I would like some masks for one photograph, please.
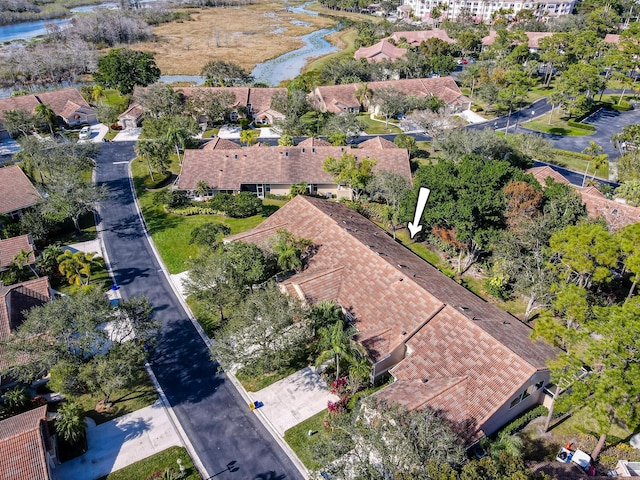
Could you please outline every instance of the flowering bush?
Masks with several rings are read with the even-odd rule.
[[[331,383],[330,388],[331,393],[335,394],[340,396],[345,392],[348,380],[347,377],[339,377]]]
[[[327,407],[330,414],[339,414],[344,412],[345,411],[345,407],[344,403],[340,400],[336,402],[328,401],[328,405]]]

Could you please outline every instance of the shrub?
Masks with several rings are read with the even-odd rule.
[[[568,120],[567,125],[568,123],[568,126],[580,129],[587,131],[595,131],[596,127],[592,125],[583,123],[573,120]]]
[[[611,109],[618,111],[628,111],[632,109],[633,107],[631,103],[626,101],[623,101],[618,104],[619,103],[615,103],[610,106]]]
[[[110,124],[109,127],[110,129],[115,131],[119,131],[123,129],[123,127],[117,124]]]
[[[505,426],[501,431],[503,431],[508,435],[512,435],[518,432],[524,428],[530,421],[541,416],[546,416],[548,413],[548,409],[541,405],[539,405],[534,408],[525,412]]]
[[[227,215],[234,218],[246,218],[260,213],[262,209],[262,201],[250,192],[241,192],[231,198],[234,200],[228,204],[224,210]]]
[[[204,215],[209,215],[217,213],[208,207],[198,206],[188,206],[181,208],[167,208],[167,212],[171,214],[183,216]]]

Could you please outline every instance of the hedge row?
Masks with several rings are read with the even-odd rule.
[[[505,431],[507,435],[512,435],[523,429],[528,423],[534,419],[539,417],[548,415],[548,409],[542,405],[538,405],[538,406],[532,409],[525,412],[505,426],[501,431]]]
[[[618,103],[611,104],[609,108],[610,108],[617,111],[628,111],[632,109],[633,107],[631,103],[626,101],[623,101],[618,104]]]
[[[572,120],[568,120],[567,124],[571,127],[577,128],[580,129],[587,131],[595,131],[596,127],[590,124],[587,124],[579,122]]]

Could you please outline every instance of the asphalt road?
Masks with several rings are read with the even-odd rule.
[[[96,167],[96,183],[108,185],[111,194],[100,206],[99,225],[115,277],[124,299],[145,294],[154,308],[153,316],[161,323],[161,336],[151,358],[152,368],[175,413],[204,466],[210,478],[245,480],[277,480],[302,478],[299,472],[247,406],[233,385],[221,374],[216,374],[216,364],[211,360],[208,348],[198,334],[175,295],[161,269],[146,238],[136,209],[128,177],[128,162],[134,157],[133,142],[102,143]]]

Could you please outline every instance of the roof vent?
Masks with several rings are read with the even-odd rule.
[[[371,249],[375,248],[375,246],[373,245],[369,245],[371,244],[367,245],[367,247]]]
[[[238,155],[236,154],[234,154],[234,159],[238,159]]]
[[[303,147],[302,149],[302,153],[305,153],[306,151],[307,150]]]
[[[400,268],[408,268],[406,265],[402,264],[398,264],[396,265]]]
[[[504,324],[502,325],[508,325],[512,322],[510,322],[506,320],[505,319],[502,323]]]
[[[407,334],[407,332],[403,330],[401,333],[402,336],[403,334],[403,336]]]
[[[312,153],[315,153],[315,147],[312,148]]]
[[[465,306],[461,306],[459,307],[461,311],[465,312],[469,310],[470,310],[470,308]]]
[[[382,252],[377,252],[379,256],[386,256],[386,253]]]
[[[289,156],[289,152],[287,150],[285,153],[285,157],[288,157]]]
[[[352,229],[351,229],[347,227],[346,227],[343,229],[347,232],[352,232]]]
[[[424,385],[425,384],[429,381],[427,378],[422,378],[421,381]]]
[[[473,321],[477,321],[481,320],[480,317],[473,316],[472,319]]]
[[[345,220],[343,220],[342,223],[347,224],[349,223]]]

